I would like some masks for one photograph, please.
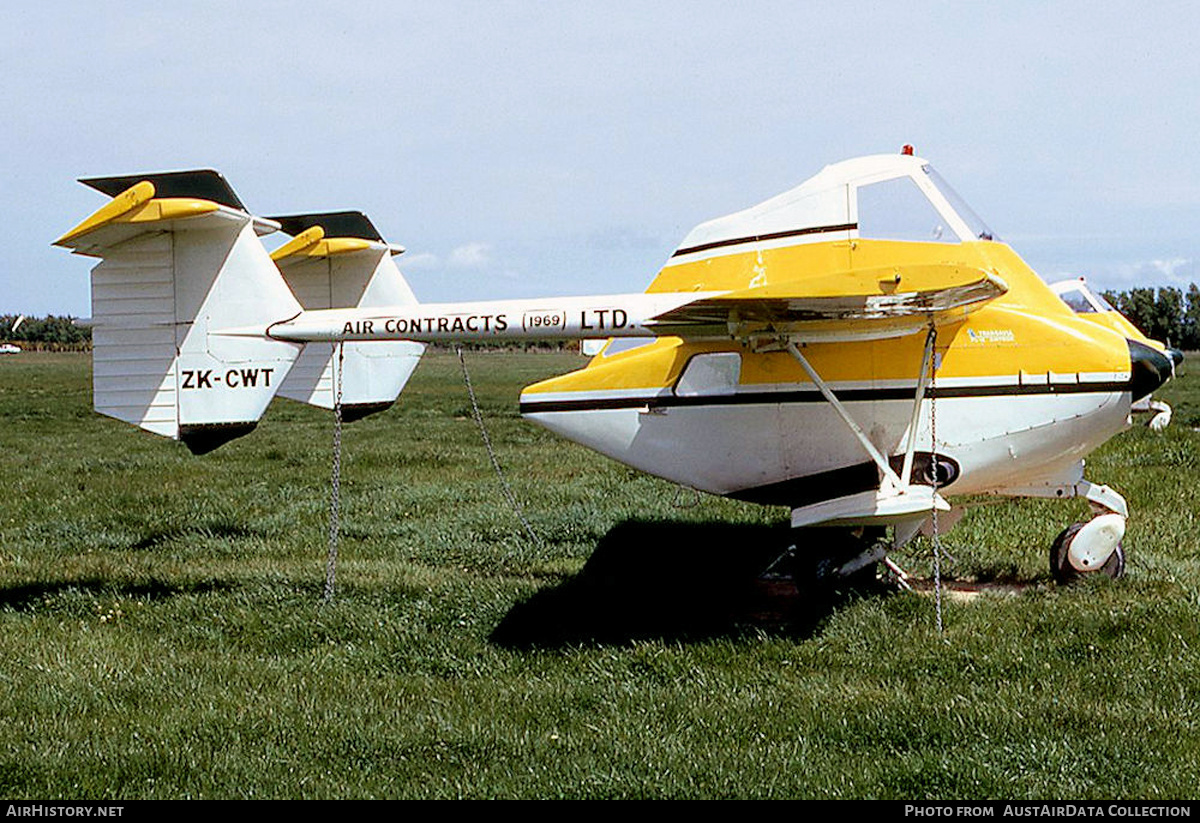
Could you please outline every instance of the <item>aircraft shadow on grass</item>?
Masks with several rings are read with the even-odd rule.
[[[103,577],[89,577],[69,580],[48,581],[0,588],[0,609],[12,609],[16,611],[33,611],[62,594],[84,594],[96,597],[115,597],[150,601],[161,600],[183,594],[225,591],[233,588],[233,584],[213,580],[185,583],[171,583],[153,579],[143,582],[117,581]]]
[[[149,601],[160,600],[183,594],[231,590],[236,584],[214,580],[184,583],[153,579],[135,582],[100,576],[91,576],[73,579],[51,580],[8,587],[0,587],[0,608],[9,608],[19,611],[30,611],[63,594],[80,593],[97,597],[122,597]],[[180,527],[152,530],[131,546],[134,551],[152,551],[172,542],[200,537],[237,539],[254,536],[255,532],[242,525],[221,520]]]
[[[623,643],[645,638],[690,641],[737,636],[765,630],[796,636],[810,636],[841,605],[854,597],[879,596],[893,589],[875,580],[872,573],[836,582],[818,579],[821,559],[846,551],[837,541],[840,530],[794,530],[787,526],[736,525],[723,522],[689,523],[631,520],[617,525],[602,538],[581,572],[557,586],[542,590],[511,609],[489,637],[497,645],[521,648],[570,646],[585,643]],[[801,558],[786,576],[762,573],[791,544],[798,544]]]
[[[131,547],[135,550],[151,550],[178,540],[191,540],[197,538],[212,538],[237,539],[260,536],[260,532],[238,523],[224,520],[215,520],[173,528],[152,530]]]

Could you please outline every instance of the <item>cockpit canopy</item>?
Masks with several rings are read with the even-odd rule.
[[[695,254],[714,249],[756,243],[760,248],[844,239],[872,239],[954,243],[978,240],[996,240],[996,236],[925,160],[907,155],[874,155],[830,165],[798,187],[748,209],[699,225],[685,238],[675,256]]]

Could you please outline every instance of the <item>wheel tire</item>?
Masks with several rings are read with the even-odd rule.
[[[1101,574],[1113,579],[1118,579],[1124,575],[1125,567],[1125,558],[1122,543],[1118,543],[1115,549],[1108,559],[1100,568],[1090,572],[1081,572],[1070,564],[1068,553],[1070,540],[1086,523],[1079,522],[1073,524],[1058,535],[1050,548],[1050,569],[1055,582],[1061,585],[1070,584],[1084,577]]]

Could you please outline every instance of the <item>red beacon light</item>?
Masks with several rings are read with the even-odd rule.
[[[914,156],[914,149],[913,145],[909,144],[904,144],[901,150],[901,154],[904,156]]]

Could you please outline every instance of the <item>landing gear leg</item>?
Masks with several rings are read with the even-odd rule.
[[[882,529],[859,529],[815,528],[796,533],[812,540],[810,545],[791,545],[763,571],[761,578],[791,577],[798,585],[809,583],[840,585],[847,583],[854,584],[874,582],[877,564],[885,562],[888,545]]]

